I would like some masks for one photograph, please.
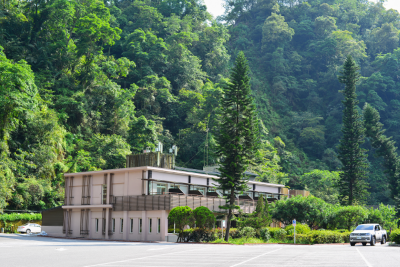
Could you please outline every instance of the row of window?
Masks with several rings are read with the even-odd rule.
[[[152,218],[148,218],[148,232],[151,233],[153,232],[153,220]],[[142,218],[138,218],[138,233],[142,233],[143,226],[143,222]],[[157,223],[157,227],[156,232],[159,233],[161,232],[161,219],[157,217],[156,221]],[[120,220],[119,228],[120,233],[123,233],[124,220],[121,217]],[[130,233],[134,233],[134,220],[132,217],[130,220]],[[95,220],[95,231],[98,232],[100,228],[99,223],[100,221],[97,217]],[[112,232],[116,232],[116,227],[115,218],[112,218],[111,222],[112,224]]]

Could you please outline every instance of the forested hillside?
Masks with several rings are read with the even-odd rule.
[[[360,110],[367,101],[379,111],[387,135],[400,142],[399,64],[400,60],[399,37],[400,17],[398,12],[364,0],[226,0],[226,14],[217,21],[212,18],[201,0],[146,0],[116,1],[84,0],[4,0],[0,5],[0,208],[8,204],[8,209],[41,209],[57,205],[63,198],[63,173],[125,167],[125,155],[138,152],[161,141],[167,150],[175,143],[179,148],[177,166],[196,168],[217,163],[214,137],[218,130],[219,100],[231,66],[239,51],[243,50],[250,63],[252,88],[259,115],[261,144],[253,171],[258,172],[264,181],[285,183],[293,188],[315,187],[315,192],[332,203],[337,203],[336,191],[329,186],[337,179],[340,163],[336,156],[338,143],[341,136],[342,102],[341,86],[337,77],[347,55],[352,55],[360,66],[362,78],[358,88]],[[390,203],[388,184],[380,158],[376,158],[370,143],[366,142],[370,165],[369,181],[371,194],[368,203]]]

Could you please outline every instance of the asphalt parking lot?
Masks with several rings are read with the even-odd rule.
[[[400,247],[390,247],[386,245],[378,245],[374,247],[357,245],[353,248],[349,245],[322,245],[304,246],[282,245],[253,245],[241,246],[225,245],[158,243],[140,243],[63,239],[47,237],[35,237],[23,235],[16,235],[0,234],[0,266],[4,267],[23,266],[36,267],[57,266],[80,267],[139,266],[218,266],[222,267],[251,266],[327,266],[331,267],[348,266],[354,267],[363,266],[400,266]]]

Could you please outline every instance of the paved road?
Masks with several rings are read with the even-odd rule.
[[[335,267],[348,266],[353,267],[400,266],[400,247],[393,247],[377,245],[376,247],[365,246],[333,245],[296,246],[290,245],[265,245],[243,246],[162,243],[140,243],[118,242],[92,241],[61,239],[45,237],[34,237],[22,235],[12,235],[0,234],[0,267],[7,267],[22,266],[37,267],[57,266],[80,267],[143,266],[149,267],[156,266],[198,266],[239,267],[274,266],[281,267],[292,266],[302,266]]]

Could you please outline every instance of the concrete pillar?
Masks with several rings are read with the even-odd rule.
[[[106,220],[105,235],[105,239],[108,240],[109,238],[108,232],[109,226],[109,208],[106,208]],[[107,193],[108,195],[108,191],[107,189]]]
[[[168,222],[167,211],[163,210],[161,212],[161,225],[160,229],[161,235],[161,241],[166,241],[166,237],[168,234]]]
[[[147,211],[142,211],[142,226],[141,241],[147,241],[148,226]]]
[[[130,221],[128,217],[128,211],[124,211],[123,214],[124,225],[123,226],[123,240],[128,240],[128,235],[129,231]]]
[[[94,228],[92,226],[93,222],[92,224],[92,212],[93,211],[89,210],[88,219],[88,229],[89,233],[88,237],[91,238],[92,238],[93,234],[92,236],[92,232],[94,231]]]
[[[106,193],[107,198],[106,200],[106,204],[110,204],[110,181],[111,175],[109,172],[107,175],[107,195]],[[108,208],[107,211],[108,213]]]

